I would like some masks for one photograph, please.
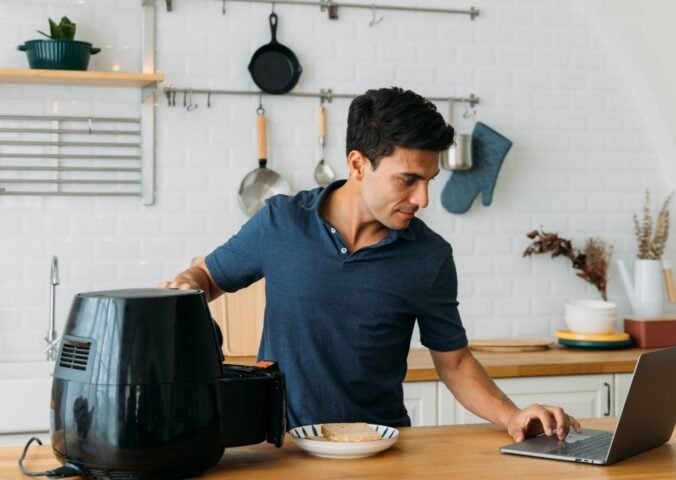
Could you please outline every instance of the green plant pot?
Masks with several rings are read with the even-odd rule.
[[[30,40],[17,47],[20,50],[26,52],[30,68],[36,69],[79,70],[87,70],[91,54],[95,54],[100,52],[100,48],[92,47],[92,43],[72,40]]]

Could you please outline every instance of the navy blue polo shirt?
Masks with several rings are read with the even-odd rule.
[[[407,426],[411,423],[404,405],[402,384],[407,368],[407,359],[414,323],[418,319],[422,345],[437,351],[449,351],[464,347],[468,341],[458,312],[456,273],[450,244],[415,217],[405,230],[393,230],[377,244],[353,252],[348,251],[340,233],[321,216],[319,207],[327,192],[342,185],[342,180],[329,186],[301,192],[294,196],[276,195],[230,239],[206,257],[207,268],[219,287],[229,292],[245,287],[262,277],[266,278],[266,303],[263,332],[258,358],[277,361],[286,378],[289,428],[316,423],[362,421],[393,426]]]

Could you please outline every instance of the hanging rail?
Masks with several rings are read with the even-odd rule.
[[[163,89],[169,106],[176,106],[176,94],[183,93],[183,106],[190,111],[197,107],[192,101],[192,94],[202,94],[207,95],[207,106],[211,107],[211,95],[241,95],[260,96],[269,94],[258,91],[236,90],[202,89],[190,88],[177,88],[169,86]],[[333,98],[352,99],[360,95],[358,94],[335,93],[330,89],[321,89],[319,93],[305,92],[291,92],[281,95],[270,95],[276,97],[286,96],[318,98],[323,102],[331,102]],[[469,97],[425,97],[431,101],[450,101],[466,103],[471,107],[473,107],[480,103],[480,98],[471,93]]]
[[[472,21],[480,14],[479,10],[472,6],[469,10],[461,9],[448,9],[408,6],[386,5],[347,3],[338,2],[331,0],[321,0],[317,2],[298,0],[219,0],[222,4],[222,13],[226,14],[226,5],[227,1],[233,2],[256,3],[281,4],[296,5],[318,7],[322,12],[327,11],[329,19],[334,20],[338,19],[338,8],[344,8],[367,9],[374,12],[378,10],[401,11],[450,14],[461,14],[468,15]],[[169,12],[173,10],[173,0],[165,0],[166,8]]]
[[[141,196],[145,198],[146,172],[142,150],[144,138],[141,119],[134,117],[112,117],[41,115],[0,115],[0,169],[0,196],[12,195],[87,196]],[[110,135],[105,142],[97,139],[98,134]],[[16,150],[25,147],[32,147],[33,152]],[[134,141],[130,141],[129,136],[139,137]],[[116,137],[125,139],[120,141],[112,141]]]

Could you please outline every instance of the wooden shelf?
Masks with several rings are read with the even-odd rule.
[[[44,70],[34,69],[22,69],[0,68],[0,83],[29,84],[58,85],[73,85],[115,87],[143,87],[150,86],[164,80],[164,74],[149,74],[125,72],[101,71]]]

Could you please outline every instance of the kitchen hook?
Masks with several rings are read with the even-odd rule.
[[[371,7],[372,17],[369,23],[369,26],[372,27],[381,22],[382,22],[383,18],[382,15],[380,18],[376,18],[376,5],[372,3]]]
[[[207,107],[210,108],[211,108],[211,92],[210,90],[207,94]]]
[[[265,114],[265,110],[262,105],[262,95],[259,95],[259,105],[256,111],[256,113],[260,115],[264,115]]]
[[[184,105],[186,106],[186,110],[190,112],[198,108],[198,104],[194,103],[193,104],[192,94],[192,90],[191,88],[188,92],[188,103],[189,104],[185,105],[185,97],[184,100]]]
[[[226,0],[222,0],[222,14],[225,15],[226,13]]]
[[[90,117],[88,117],[88,133],[91,135],[93,132],[92,118]]]
[[[463,110],[462,117],[465,119],[475,119],[476,117],[476,109],[472,107],[472,108],[471,112],[467,102],[463,102],[465,107],[464,112]]]

